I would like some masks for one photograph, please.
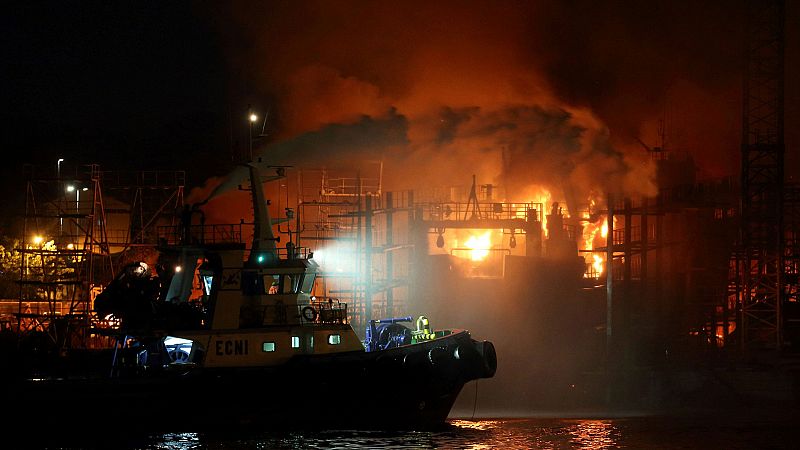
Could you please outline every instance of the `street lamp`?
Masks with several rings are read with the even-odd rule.
[[[80,192],[83,191],[85,192],[89,190],[88,189],[87,187],[80,188],[80,189],[73,185],[69,185],[65,188],[67,192],[75,192],[76,194],[76,213],[79,212],[80,200]]]
[[[63,158],[59,158],[57,161],[57,179],[60,180],[60,167],[61,163],[65,160]]]
[[[79,211],[79,192],[77,188],[73,185],[67,185],[66,187],[66,191],[71,193],[72,192],[76,192],[76,215]],[[77,217],[75,220],[77,221]]]
[[[253,161],[253,157],[252,146],[253,142],[252,133],[252,128],[254,123],[258,120],[258,116],[248,107],[249,112],[248,116],[249,128],[248,142],[249,146],[249,157],[251,162]]]

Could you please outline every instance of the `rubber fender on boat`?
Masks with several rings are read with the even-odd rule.
[[[465,379],[471,380],[484,377],[486,372],[483,356],[478,351],[477,346],[482,343],[472,340],[469,342],[460,342],[453,351],[453,359],[457,362],[462,374],[465,376]]]
[[[482,377],[487,378],[494,376],[497,368],[497,355],[493,344],[489,341],[483,341],[481,342],[475,342],[475,347],[481,357],[483,369]]]
[[[470,363],[481,359],[481,357],[474,345],[467,344],[468,343],[463,343],[459,343],[453,351],[453,356],[455,360],[462,361],[466,363]]]
[[[412,371],[424,369],[429,367],[428,361],[426,355],[423,351],[417,351],[405,354],[403,358],[403,366],[406,370],[410,370]]]
[[[448,353],[445,348],[441,347],[433,347],[428,352],[428,360],[432,366],[436,366],[440,365],[445,362],[449,359]]]
[[[397,355],[381,355],[376,359],[376,363],[380,365],[385,366],[396,368],[402,367],[404,363],[404,357]]]

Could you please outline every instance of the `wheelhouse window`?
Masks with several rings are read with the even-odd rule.
[[[263,342],[262,345],[262,351],[265,352],[274,352],[276,351],[276,347],[275,342]]]
[[[314,286],[315,276],[314,274],[305,274],[302,279],[300,290],[300,292],[310,294]]]
[[[266,288],[266,294],[279,294],[280,292],[279,275],[268,274],[264,276],[264,285]]]
[[[297,293],[298,291],[300,278],[302,277],[302,274],[288,274],[282,275],[283,281],[282,279],[283,293]]]
[[[213,275],[202,275],[203,286],[204,288],[204,292],[206,296],[210,295],[213,283]]]
[[[328,344],[331,345],[339,345],[341,342],[341,336],[338,334],[332,334],[328,335]]]
[[[302,275],[282,274],[284,275],[272,274],[263,275],[263,284],[267,294],[273,295],[276,294],[287,294],[296,293],[299,286],[299,279]]]
[[[298,336],[291,336],[291,347],[294,348],[299,348],[300,346],[300,337]]]

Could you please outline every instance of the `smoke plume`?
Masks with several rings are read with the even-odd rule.
[[[701,4],[685,9],[664,1],[647,8],[632,1],[608,6],[546,2],[406,2],[391,4],[382,2],[237,4],[214,12],[237,24],[220,30],[232,53],[230,63],[242,76],[237,82],[270,105],[273,142],[258,149],[266,161],[279,160],[295,165],[318,166],[342,163],[368,154],[385,160],[387,189],[468,183],[470,175],[504,186],[509,200],[530,185],[543,185],[563,199],[563,189],[573,189],[582,200],[593,191],[617,191],[635,195],[655,193],[653,168],[638,140],[693,154],[707,176],[731,175],[738,159],[721,156],[736,150],[739,76],[738,22],[721,18],[739,15],[738,9],[716,4]],[[336,147],[321,138],[331,133],[352,133],[351,148]],[[373,145],[382,125],[400,131],[388,145]],[[723,99],[730,108],[708,108]],[[655,130],[665,130],[664,142]]]

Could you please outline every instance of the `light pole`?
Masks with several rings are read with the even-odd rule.
[[[67,191],[65,192],[70,192],[77,191],[76,187],[73,185],[67,185],[65,189]],[[71,235],[72,231],[72,227],[70,225],[70,229],[68,231]],[[73,222],[77,224],[77,216],[73,221]],[[74,240],[75,238],[74,236],[70,236],[70,240]],[[76,215],[77,213],[77,207],[78,205],[76,201],[76,203]],[[65,198],[65,202],[67,201]],[[65,208],[66,210],[66,205]],[[76,228],[77,230],[77,225]]]
[[[79,188],[73,185],[69,185],[65,188],[67,192],[75,192],[76,194],[76,213],[79,213],[80,205],[80,192],[83,191],[85,192],[89,190],[88,189],[87,187]]]
[[[252,128],[254,123],[258,120],[258,116],[254,113],[248,105],[248,111],[249,133],[248,135],[249,159],[251,163],[253,161],[252,142],[253,144],[252,133]]]
[[[62,188],[61,187],[60,167],[61,163],[65,160],[63,158],[59,158],[57,161],[57,181],[58,189]],[[59,239],[63,234],[63,217],[60,217],[59,220],[60,224],[59,233]]]
[[[80,192],[82,191],[86,192],[89,188],[85,187],[80,188],[74,185],[67,185],[66,190],[68,192],[75,192],[76,196],[75,211],[76,215],[75,219],[76,229],[76,235],[80,229],[78,223],[79,216],[80,210]],[[93,226],[90,223],[89,226]]]
[[[89,189],[86,187],[84,187],[79,190],[76,190],[76,208],[78,211],[79,213],[80,201],[80,191],[86,192]]]

